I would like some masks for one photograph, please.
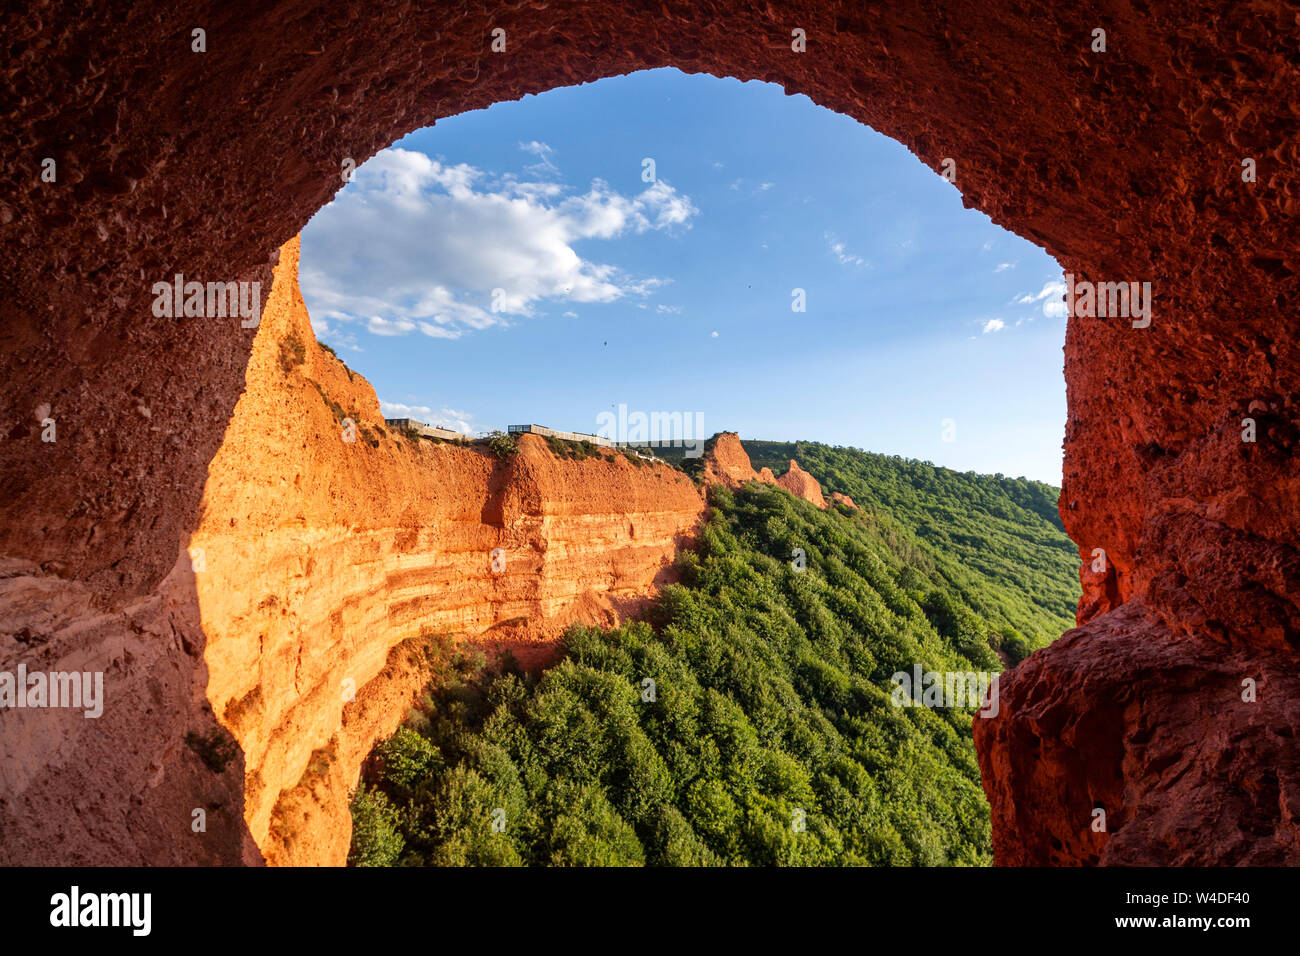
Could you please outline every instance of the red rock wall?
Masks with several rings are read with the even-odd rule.
[[[244,388],[255,333],[230,322],[154,319],[149,287],[178,271],[201,280],[270,280],[270,260],[338,187],[342,159],[363,160],[402,134],[439,118],[552,87],[659,65],[779,83],[899,139],[936,171],[951,157],[964,202],[1046,248],[1078,278],[1152,282],[1156,305],[1149,329],[1110,319],[1072,319],[1064,351],[1069,404],[1062,515],[1084,558],[1105,549],[1106,571],[1085,572],[1080,631],[1004,678],[1002,716],[976,728],[1001,862],[1163,859],[1172,844],[1183,861],[1230,860],[1226,844],[1186,825],[1170,845],[1152,807],[1227,806],[1242,842],[1290,855],[1295,762],[1263,766],[1271,741],[1295,736],[1294,693],[1280,679],[1241,717],[1213,680],[1172,682],[1179,662],[1195,675],[1212,660],[1242,673],[1294,673],[1297,653],[1298,364],[1288,320],[1296,314],[1297,9],[1290,3],[1149,2],[1098,7],[1062,2],[717,2],[410,5],[402,1],[100,3],[26,6],[4,19],[0,230],[7,256],[0,278],[0,548],[8,591],[3,660],[93,656],[120,669],[129,712],[106,716],[95,732],[64,737],[44,765],[27,754],[45,731],[28,723],[0,805],[6,859],[20,858],[53,831],[62,858],[99,859],[121,847],[153,861],[244,858],[246,833],[186,844],[161,836],[189,785],[176,743],[143,734],[161,706],[207,734],[203,636],[184,627],[196,599],[181,550],[200,524],[208,474]],[[1082,849],[1077,801],[1080,779],[1118,800],[1105,847]],[[83,793],[111,794],[136,810],[111,822],[83,809]],[[1142,701],[1181,700],[1200,724],[1133,709]],[[1204,753],[1173,784],[1159,775],[1164,753]],[[1238,808],[1236,767],[1264,779],[1257,802]],[[291,573],[249,556],[247,581]],[[58,442],[39,441],[45,405],[58,424]],[[490,30],[507,30],[507,54],[489,53]],[[1076,665],[1105,655],[1120,664],[1086,673]],[[1258,421],[1258,442],[1240,442],[1243,417]],[[807,31],[807,53],[790,51],[791,29]],[[1056,688],[1050,721],[1035,688]],[[1075,780],[1069,799],[1039,780]],[[206,53],[191,52],[194,27],[206,28]],[[41,182],[44,158],[57,160],[58,181]],[[1107,52],[1091,52],[1093,29],[1106,29]],[[1256,182],[1242,182],[1242,158],[1255,160]],[[1217,753],[1202,748],[1231,726]]]
[[[737,434],[732,432],[722,432],[712,437],[706,445],[703,479],[706,484],[719,484],[733,489],[751,481],[779,486],[797,497],[803,498],[823,509],[827,507],[820,484],[813,476],[802,470],[795,459],[790,459],[787,471],[778,478],[766,466],[755,473],[750,458]]]
[[[827,507],[820,484],[813,476],[802,470],[795,459],[790,459],[787,471],[776,479],[776,483],[798,497],[804,498],[823,510]]]
[[[579,462],[557,460],[540,437],[521,436],[518,454],[499,459],[486,448],[408,439],[386,431],[373,387],[316,345],[297,284],[297,239],[282,249],[275,288],[254,343],[245,389],[220,449],[210,465],[201,520],[189,545],[203,551],[206,569],[195,576],[201,624],[206,636],[207,698],[239,742],[248,769],[245,814],[252,836],[274,862],[343,862],[350,828],[297,823],[299,840],[268,841],[276,805],[307,769],[313,751],[326,747],[342,730],[344,703],[383,670],[395,645],[421,635],[466,634],[509,647],[527,666],[546,656],[563,626],[574,621],[613,624],[639,605],[669,576],[675,551],[690,538],[703,510],[703,500],[689,478],[666,466],[637,466],[615,452]],[[424,676],[411,668],[412,684],[386,694],[397,706],[374,710],[375,727],[359,734],[356,722],[344,739],[320,803],[331,820],[347,824],[345,797],[375,736],[392,731]],[[280,345],[292,336],[304,344],[305,362],[285,372]],[[321,392],[358,423],[352,443]]]
[[[665,465],[637,465],[615,452],[579,462],[557,460],[539,437],[522,436],[518,454],[500,460],[485,448],[410,439],[387,431],[372,386],[316,345],[297,284],[298,240],[283,247],[249,361],[245,387],[208,472],[198,524],[174,573],[125,620],[94,614],[82,589],[32,572],[0,579],[0,593],[7,593],[5,623],[43,630],[50,619],[84,639],[66,638],[66,655],[108,660],[115,640],[127,643],[119,657],[143,654],[108,675],[108,716],[120,720],[133,672],[154,667],[156,632],[170,626],[177,647],[192,646],[191,673],[176,678],[193,700],[164,702],[127,722],[130,729],[91,750],[99,755],[124,740],[157,739],[165,749],[140,775],[141,790],[179,766],[192,791],[224,794],[210,817],[234,817],[218,835],[239,834],[238,853],[280,864],[342,864],[351,832],[346,799],[373,740],[392,731],[429,673],[412,655],[394,649],[423,635],[468,635],[490,650],[509,649],[527,666],[549,657],[559,633],[569,622],[616,624],[671,577],[671,560],[693,533],[705,505],[692,481]],[[5,850],[8,860],[70,862],[69,849],[48,843],[63,786],[76,779],[99,789],[94,802],[85,794],[72,813],[82,826],[124,814],[121,794],[82,761],[89,721],[67,717],[51,728],[43,713],[12,712],[32,738],[5,739],[14,751],[3,797],[15,809],[8,826],[45,837]],[[237,742],[245,784],[242,795],[236,771],[212,775],[182,743],[195,707],[220,723]],[[180,840],[194,796],[181,788],[180,802],[159,810],[171,820],[153,841]],[[38,746],[71,754],[61,775],[52,775]],[[283,344],[301,344],[301,364],[282,364]],[[352,443],[328,398],[357,424]],[[123,860],[152,861],[128,845],[118,848]],[[193,860],[169,847],[158,858],[175,862]],[[83,832],[74,853],[88,852]]]

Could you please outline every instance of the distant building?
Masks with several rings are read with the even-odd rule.
[[[616,447],[616,443],[607,438],[590,434],[561,431],[534,424],[508,426],[508,432],[512,434],[528,433],[535,434],[545,437],[551,437],[573,442],[587,442],[604,447]]]
[[[598,446],[633,451],[640,459],[657,462],[661,460],[652,453],[648,454],[638,449],[650,449],[651,443],[645,442],[630,443],[626,442],[616,442],[608,438],[591,434],[562,431],[535,424],[508,426],[508,433],[513,434],[528,433],[573,442],[587,442]]]
[[[423,437],[429,437],[452,441],[467,441],[469,437],[458,431],[430,425],[410,418],[395,418],[393,419],[385,419],[385,424],[390,427],[402,430],[413,430]]]

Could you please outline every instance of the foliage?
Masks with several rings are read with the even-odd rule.
[[[587,440],[571,441],[552,436],[544,436],[552,455],[563,460],[570,460],[581,461],[590,458],[597,458],[602,457],[601,447]]]
[[[1026,479],[956,472],[930,463],[807,442],[783,443],[745,441],[755,469],[766,466],[781,474],[792,457],[820,481],[827,496],[836,491],[849,496],[873,519],[919,572],[960,600],[996,628],[1009,627],[1024,638],[1003,649],[1037,650],[1072,626],[1079,593],[1077,548],[1065,534],[1057,509],[1059,488]]]
[[[518,439],[513,435],[496,430],[489,433],[486,438],[489,449],[499,458],[504,458],[515,454],[518,450]]]
[[[351,802],[353,829],[351,850],[348,857],[348,864],[363,867],[393,866],[400,857],[404,842],[399,830],[400,823],[399,814],[382,791],[361,787],[356,791]]]
[[[608,631],[577,626],[566,633],[559,661],[538,678],[508,663],[487,670],[458,658],[429,689],[420,713],[372,754],[366,781],[396,809],[391,817],[369,805],[365,833],[397,841],[373,819],[391,822],[403,845],[399,863],[411,865],[982,865],[990,863],[990,822],[971,739],[971,709],[893,706],[891,676],[899,670],[999,671],[999,651],[1014,661],[1064,628],[1074,569],[1063,561],[1069,543],[1040,507],[1050,492],[943,472],[913,474],[912,464],[820,446],[802,446],[801,464],[838,490],[866,503],[868,511],[820,510],[778,488],[754,484],[733,492],[715,488],[700,547],[677,560],[680,583],[666,587],[647,619]],[[383,854],[354,843],[354,853]]]

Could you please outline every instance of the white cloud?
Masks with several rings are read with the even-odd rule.
[[[776,184],[769,182],[762,182],[758,187],[758,191],[763,192],[770,190]]]
[[[335,347],[339,347],[356,352],[365,351],[357,345],[355,336],[350,332],[336,325],[331,324],[327,317],[318,317],[313,315],[309,317],[313,332],[317,341]]]
[[[402,403],[392,403],[380,399],[381,411],[385,418],[412,418],[425,421],[433,415],[433,411],[429,406],[415,405],[410,405]]]
[[[468,412],[444,407],[440,411],[442,425],[467,435],[473,435],[479,430],[473,422],[473,416]]]
[[[380,399],[381,411],[385,418],[410,418],[432,425],[442,427],[472,435],[477,431],[473,423],[473,414],[464,411],[443,407],[436,410],[429,406],[388,402]]]
[[[421,332],[427,336],[432,338],[449,339],[458,339],[462,333],[462,330],[456,329],[449,329],[442,325],[436,325],[426,322],[419,322],[418,326]]]
[[[1027,293],[1015,299],[1015,303],[1020,304],[1028,304],[1040,301],[1054,294],[1059,295],[1065,293],[1065,286],[1063,282],[1055,280],[1049,280],[1038,293]]]
[[[558,175],[559,171],[558,167],[552,162],[551,157],[554,153],[554,149],[548,144],[535,140],[524,143],[519,143],[519,149],[538,157],[539,162],[527,167],[528,171],[538,175]]]
[[[656,311],[661,314],[680,314],[682,311],[682,307],[677,305],[672,305],[658,304],[656,307]]]
[[[390,147],[357,169],[353,182],[321,210],[305,230],[301,282],[312,315],[331,328],[360,321],[375,335],[400,335],[418,331],[435,338],[455,338],[468,331],[508,324],[512,317],[536,315],[539,301],[608,302],[630,296],[643,296],[665,284],[665,278],[631,276],[616,266],[584,259],[573,247],[582,240],[614,240],[630,234],[689,228],[699,209],[662,179],[635,195],[622,195],[598,179],[580,194],[554,183],[522,182],[510,176],[496,178],[467,164],[447,165],[418,152]],[[534,141],[520,147],[549,160],[550,148]]]
[[[1064,282],[1060,280],[1048,280],[1038,293],[1026,293],[1013,300],[1014,304],[1031,304],[1042,302],[1042,314],[1049,318],[1062,318],[1066,316],[1066,304],[1058,298],[1067,291]]]
[[[719,333],[717,331],[713,331],[711,334],[712,339],[713,338],[717,338],[719,337]]]
[[[402,318],[390,321],[378,316],[371,316],[367,322],[367,330],[376,335],[388,336],[403,335],[415,329],[415,322]]]
[[[1005,323],[1000,318],[994,318],[987,321],[984,325],[982,330],[983,334],[987,334],[999,331],[1005,329]]]
[[[1004,262],[998,264],[994,270],[995,273],[999,273],[1014,268],[1016,264]]]
[[[565,311],[562,315],[562,317],[567,318],[578,318],[578,313],[571,311]]]
[[[831,252],[841,264],[857,266],[868,266],[867,260],[848,251],[845,243],[839,240],[828,231],[824,236]]]

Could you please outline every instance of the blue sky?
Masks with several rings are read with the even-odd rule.
[[[958,469],[1060,481],[1065,401],[1062,360],[1065,320],[1060,268],[1044,251],[962,206],[959,191],[890,139],[774,85],[684,74],[672,69],[644,72],[494,105],[412,133],[367,162],[303,231],[302,287],[317,335],[374,384],[386,413],[477,432],[531,421],[573,431],[597,432],[598,416],[624,402],[630,411],[698,413],[708,433],[734,429],[744,439],[809,439],[927,460]],[[793,289],[804,289],[806,312],[792,312]],[[646,158],[654,159],[654,181],[646,181]]]

